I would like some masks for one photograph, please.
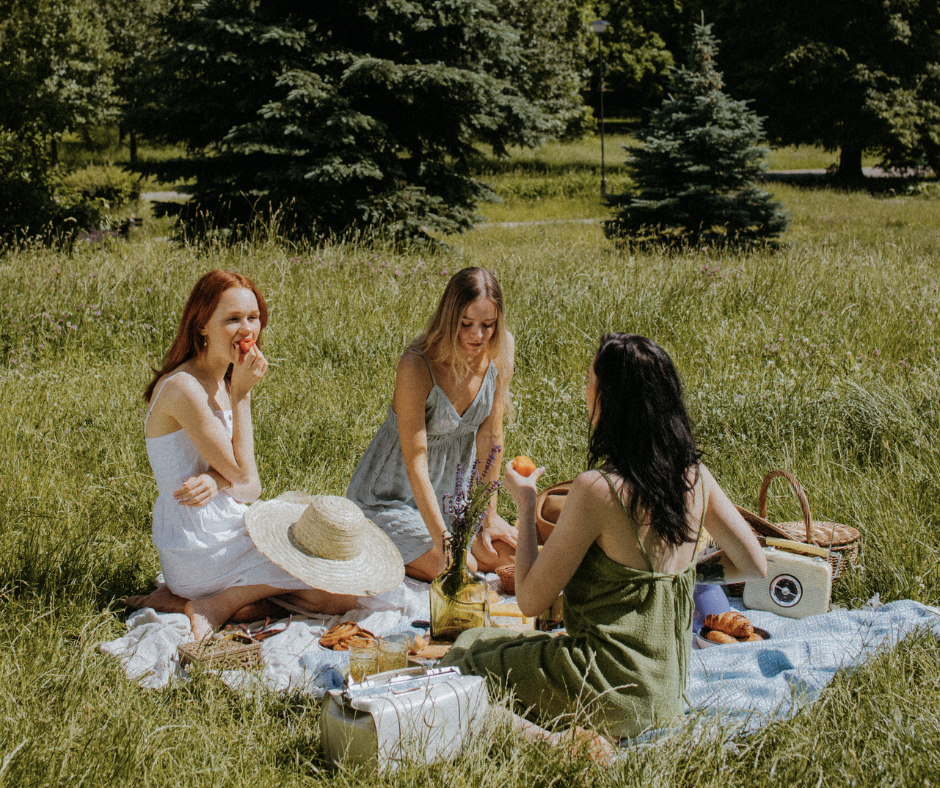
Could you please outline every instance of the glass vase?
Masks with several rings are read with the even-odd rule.
[[[490,625],[489,608],[489,586],[484,578],[471,572],[466,563],[466,549],[454,550],[448,568],[430,584],[431,636],[434,640],[452,642],[465,630]]]

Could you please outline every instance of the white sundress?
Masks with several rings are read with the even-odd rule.
[[[159,494],[153,509],[152,537],[159,554],[164,580],[172,592],[186,599],[205,598],[230,587],[264,584],[283,590],[306,590],[311,586],[291,575],[257,550],[247,531],[244,518],[248,507],[223,491],[201,507],[179,505],[172,495],[187,479],[210,470],[210,466],[183,429],[155,438],[145,438],[148,458],[156,480]],[[232,436],[232,411],[220,411],[215,414]],[[164,387],[160,387],[150,406],[150,412]]]

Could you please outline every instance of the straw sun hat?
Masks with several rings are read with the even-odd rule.
[[[404,578],[404,568],[400,553],[389,537],[365,516],[356,504],[343,497],[289,492],[270,501],[259,502],[249,507],[245,517],[249,535],[261,553],[295,577],[315,588],[338,594],[371,595],[385,592],[399,585]]]

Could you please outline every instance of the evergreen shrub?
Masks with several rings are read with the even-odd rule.
[[[139,200],[141,191],[141,181],[140,176],[126,171],[114,165],[90,165],[58,178],[58,192],[83,201],[102,200],[112,208]]]
[[[628,162],[637,191],[611,199],[619,208],[616,218],[605,224],[607,236],[633,242],[675,245],[744,245],[773,239],[786,230],[790,221],[782,206],[755,183],[767,166],[763,160],[769,149],[758,144],[763,139],[762,120],[742,101],[732,100],[722,89],[722,76],[715,66],[717,44],[709,25],[696,25],[687,66],[672,70],[672,91],[652,116],[650,126],[639,133],[643,147],[627,149],[631,156]]]

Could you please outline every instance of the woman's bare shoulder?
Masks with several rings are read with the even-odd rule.
[[[606,478],[597,468],[580,473],[574,480],[569,495],[586,504],[590,502],[605,503],[612,498],[613,494]],[[615,487],[617,482],[614,480]]]
[[[165,376],[165,380],[158,383],[152,400],[159,397],[157,405],[161,404],[167,408],[172,408],[175,404],[206,401],[206,392],[199,380],[189,371],[182,368],[178,368]]]
[[[406,351],[399,359],[396,372],[399,381],[404,380],[411,383],[418,384],[427,383],[429,388],[431,384],[431,378],[428,363],[423,355],[416,351]]]
[[[416,407],[418,402],[423,403],[429,395],[433,387],[432,377],[427,363],[421,354],[411,351],[406,351],[399,359],[396,371],[396,381],[393,408],[400,416],[402,406],[407,407],[410,402]]]
[[[703,486],[706,491],[710,491],[720,486],[708,468],[703,464],[699,462],[698,471],[701,477]]]

